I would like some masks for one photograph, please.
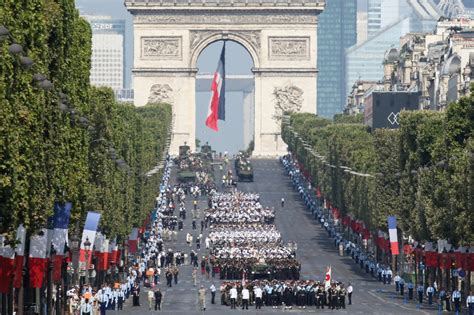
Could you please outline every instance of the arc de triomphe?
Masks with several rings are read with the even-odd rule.
[[[194,150],[196,125],[195,112],[196,65],[200,53],[210,44],[216,41],[225,39],[237,42],[247,49],[253,59],[255,82],[254,100],[255,108],[254,118],[255,146],[254,155],[274,155],[284,152],[286,148],[280,137],[279,115],[284,111],[316,112],[317,50],[317,27],[318,15],[324,10],[325,0],[125,0],[125,5],[133,16],[134,36],[134,60],[133,73],[134,101],[136,106],[142,106],[149,102],[167,102],[173,105],[174,124],[170,149],[172,154],[177,154],[179,145],[187,142]]]

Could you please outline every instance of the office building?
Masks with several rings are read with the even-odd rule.
[[[319,17],[318,32],[318,80],[317,93],[318,115],[325,117],[332,118],[334,114],[341,112],[345,105],[346,100],[345,85],[345,50],[355,44],[357,40],[357,0],[332,0],[327,2],[325,10]]]
[[[124,88],[125,51],[125,20],[112,19],[111,17],[97,16],[84,16],[90,22],[92,30],[92,60],[90,81],[93,86],[104,86],[112,88],[115,92]]]
[[[360,12],[357,12],[357,45],[366,41],[368,37],[368,16],[367,12],[362,11],[358,11]]]
[[[364,42],[356,45],[348,49],[346,53],[346,89],[345,94],[349,95],[353,86],[356,81],[379,81],[383,76],[383,62],[386,51],[392,47],[398,47],[400,38],[408,33],[417,32],[431,32],[436,26],[436,22],[440,17],[434,4],[430,4],[424,0],[417,1],[413,0],[395,0],[370,0],[368,3],[368,39]],[[375,14],[376,9],[380,11],[381,20],[379,24]],[[374,31],[380,27],[377,32],[371,34],[371,30]],[[423,1],[423,6],[419,3]]]

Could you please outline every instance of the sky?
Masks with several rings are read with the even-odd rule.
[[[234,92],[226,93],[226,122],[219,121],[219,132],[217,133],[207,128],[204,124],[207,113],[210,93],[201,92],[196,94],[196,137],[204,144],[207,140],[215,150],[222,152],[227,151],[230,153],[234,153],[241,149],[245,149],[243,143],[243,122],[242,93]],[[76,0],[76,7],[80,10],[81,14],[88,15],[103,15],[110,16],[115,19],[126,19],[126,35],[125,42],[126,58],[125,62],[126,72],[126,87],[130,86],[131,70],[133,66],[133,45],[132,18],[126,9],[122,0]],[[226,74],[251,74],[251,69],[253,65],[252,59],[246,50],[241,46],[233,42],[229,42],[226,51]],[[198,60],[199,73],[213,73],[216,68],[222,46],[222,42],[216,42],[207,47],[202,53]]]

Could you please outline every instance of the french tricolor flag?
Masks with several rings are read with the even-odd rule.
[[[61,279],[62,262],[64,255],[64,250],[68,233],[68,228],[70,216],[72,205],[72,203],[68,202],[64,204],[55,203],[54,208],[54,221],[53,225],[54,227],[52,239],[52,244],[56,252],[53,256],[53,280],[57,282]]]
[[[388,216],[388,222],[389,236],[391,247],[391,251],[392,255],[399,255],[398,237],[397,232],[397,226],[396,217],[394,216]]]
[[[108,268],[108,256],[109,244],[109,240],[108,240],[104,237],[101,248],[100,247],[99,261],[100,267],[99,265],[98,270],[107,270]]]
[[[114,264],[117,262],[118,250],[118,246],[115,237],[115,239],[110,241],[109,244],[109,251],[108,260],[110,266],[110,264]]]
[[[24,260],[25,245],[26,237],[26,230],[24,226],[20,224],[17,230],[17,235],[16,237],[17,245],[15,249],[16,256],[15,257],[15,261],[14,282],[14,288],[20,288],[22,284],[22,279]]]
[[[211,87],[211,97],[209,105],[208,115],[206,121],[206,126],[214,130],[214,131],[218,131],[218,127],[217,120],[225,120],[225,40],[224,43],[216,71],[215,71]]]
[[[5,237],[2,235],[0,235],[0,293],[9,294],[9,290],[12,279],[14,268],[15,254],[15,250],[9,245],[5,245]]]
[[[28,264],[30,283],[30,288],[41,288],[43,283],[45,273],[47,265],[48,257],[47,259],[48,236],[48,229],[42,229],[38,234],[31,237],[30,240],[30,246]]]
[[[94,243],[100,218],[100,213],[90,211],[87,215],[81,242],[80,253],[79,266],[81,270],[85,270],[87,266],[90,266],[92,255],[92,247]],[[91,244],[91,246],[88,250],[88,261],[86,264],[86,249],[84,245],[87,239],[88,239]]]
[[[133,228],[129,237],[128,243],[129,249],[129,253],[136,253],[138,249],[138,228]]]

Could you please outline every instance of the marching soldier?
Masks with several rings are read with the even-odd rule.
[[[339,300],[339,307],[345,309],[345,299],[346,291],[343,285],[341,283],[341,285],[338,298]]]

